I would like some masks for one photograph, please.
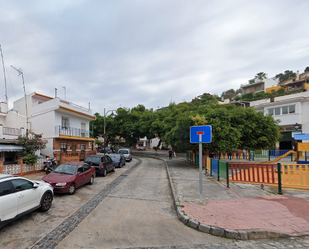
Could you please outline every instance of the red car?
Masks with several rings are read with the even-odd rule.
[[[81,186],[85,184],[89,183],[90,185],[94,183],[95,173],[95,168],[91,167],[89,164],[81,162],[65,162],[59,166],[49,174],[43,177],[42,180],[52,185],[55,193],[67,193],[73,195],[76,189]]]

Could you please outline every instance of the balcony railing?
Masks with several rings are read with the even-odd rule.
[[[21,129],[8,127],[3,127],[3,135],[11,135],[20,136],[21,134]]]
[[[63,127],[60,125],[56,125],[55,128],[55,134],[56,136],[61,135],[73,136],[78,137],[89,137],[89,130],[81,129],[82,128],[67,127]]]

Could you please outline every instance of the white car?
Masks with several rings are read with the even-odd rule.
[[[53,189],[51,185],[42,181],[32,181],[22,177],[14,175],[4,174],[0,174],[0,227],[2,227],[11,221],[19,218],[24,215],[37,209],[39,209],[44,212],[48,211],[51,207],[54,195]]]

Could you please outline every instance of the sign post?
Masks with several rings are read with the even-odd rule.
[[[202,166],[203,161],[202,148],[202,143],[210,143],[211,141],[211,126],[194,126],[190,127],[190,143],[198,143],[199,145],[199,191],[200,201],[202,202],[203,195],[202,194],[203,189],[202,178],[203,173]]]

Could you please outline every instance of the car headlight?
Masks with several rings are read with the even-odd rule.
[[[54,185],[59,186],[65,186],[67,184],[65,183],[57,183]]]

